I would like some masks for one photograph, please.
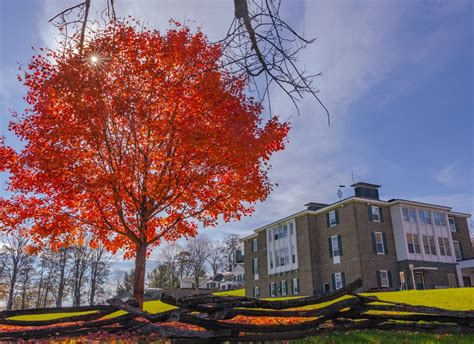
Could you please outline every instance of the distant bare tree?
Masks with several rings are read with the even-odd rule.
[[[60,249],[56,254],[52,255],[53,260],[54,260],[53,264],[55,268],[57,277],[56,280],[55,292],[56,296],[56,307],[62,307],[62,303],[65,296],[66,288],[69,280],[68,271],[67,267],[70,262],[71,258],[71,249],[66,247]]]
[[[26,309],[31,307],[32,295],[31,289],[33,284],[33,279],[35,274],[34,257],[29,255],[28,255],[22,267],[19,272],[19,276],[18,281],[20,291],[19,296],[20,300],[20,305],[15,308]]]
[[[178,254],[177,260],[178,262],[178,277],[180,281],[183,277],[188,277],[191,273],[190,257],[190,253],[184,249],[182,249]]]
[[[82,297],[86,292],[84,285],[86,282],[86,274],[89,267],[88,265],[90,257],[91,251],[86,245],[82,244],[72,247],[72,263],[71,276],[72,296],[73,306],[80,306],[82,301]]]
[[[19,280],[21,272],[25,270],[26,266],[30,263],[31,258],[26,249],[29,243],[29,239],[21,236],[17,232],[13,232],[4,239],[4,244],[1,250],[3,258],[2,261],[2,269],[5,275],[8,289],[7,306],[7,310],[11,310],[13,307],[15,298],[17,291],[17,284]]]
[[[189,240],[186,246],[186,250],[189,254],[190,277],[194,280],[196,290],[199,289],[199,278],[205,275],[206,266],[206,262],[209,252],[210,241],[208,237],[202,235],[196,237]]]
[[[89,304],[94,306],[97,296],[104,293],[103,287],[107,280],[108,276],[110,272],[110,256],[107,256],[105,248],[101,244],[96,248],[90,251],[88,266],[89,264]]]
[[[209,244],[209,249],[207,259],[206,259],[212,272],[212,276],[215,276],[218,272],[226,269],[226,260],[225,247],[222,242],[214,241]]]
[[[232,270],[236,263],[236,254],[238,250],[241,250],[242,244],[241,246],[241,241],[238,235],[234,234],[229,234],[224,240],[224,245],[223,243],[227,266],[227,270],[230,271]]]
[[[179,244],[175,243],[171,243],[162,249],[162,253],[163,265],[166,266],[166,270],[169,274],[168,289],[174,289],[179,287],[179,282],[181,278],[189,273],[189,267],[188,260],[186,255],[182,253],[182,248]]]

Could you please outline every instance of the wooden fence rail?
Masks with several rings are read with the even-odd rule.
[[[109,305],[4,311],[0,313],[0,341],[23,339],[46,339],[56,337],[77,337],[99,332],[113,334],[131,333],[136,336],[153,334],[158,337],[171,339],[176,342],[243,342],[296,339],[335,330],[342,331],[361,329],[410,330],[449,333],[474,333],[474,311],[452,311],[436,308],[381,301],[375,297],[368,297],[353,293],[362,286],[362,281],[358,279],[344,288],[324,296],[299,298],[281,301],[272,301],[242,297],[222,296],[206,296],[190,297],[179,299],[163,294],[162,301],[178,308],[157,314],[152,314],[137,308],[137,304],[132,301],[124,302],[118,299],[107,300]],[[93,312],[91,313],[41,321],[25,321],[12,319],[13,316],[58,313]],[[266,324],[256,323],[247,317],[287,319],[296,320],[283,324]],[[119,310],[126,311],[124,315],[106,317]],[[322,308],[321,303],[337,300]],[[335,300],[347,295],[351,297]]]

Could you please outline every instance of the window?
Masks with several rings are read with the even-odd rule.
[[[287,281],[285,280],[283,280],[280,282],[281,286],[281,294],[282,296],[286,296],[287,294]]]
[[[453,240],[454,251],[456,259],[457,260],[461,260],[462,258],[462,252],[461,247],[459,241],[455,241]]]
[[[292,222],[290,224],[289,222],[290,231],[290,235],[293,235],[294,231],[294,226]]]
[[[446,252],[447,257],[448,256],[451,256],[451,249],[449,243],[449,239],[447,238],[443,238],[445,248]]]
[[[300,292],[299,279],[297,278],[293,278],[292,281],[292,290],[293,294],[299,294]]]
[[[423,235],[423,242],[424,250],[425,254],[432,255],[436,255],[436,248],[434,238],[435,237],[431,236]]]
[[[258,286],[257,286],[255,287],[254,288],[254,298],[259,298],[260,296],[260,290]]]
[[[276,284],[275,282],[271,282],[270,285],[270,293],[271,297],[275,297],[276,295]]]
[[[370,206],[371,210],[372,216],[371,220],[374,222],[381,222],[380,212],[380,208],[376,206]]]
[[[403,216],[404,220],[407,222],[411,222],[416,223],[416,212],[414,208],[402,208]]]
[[[268,239],[270,243],[272,240],[273,232],[274,231],[270,230],[268,232]]]
[[[374,232],[375,234],[375,239],[376,253],[379,254],[385,254],[384,243],[383,237],[383,233],[379,232]]]
[[[287,247],[277,250],[275,250],[275,264],[277,267],[282,266],[289,264],[289,248]]]
[[[439,225],[446,226],[445,215],[442,213],[438,212],[435,212],[433,213],[434,217],[434,221],[436,225]]]
[[[448,238],[438,237],[438,242],[440,251],[440,255],[445,256],[451,256],[451,252]]]
[[[336,211],[332,211],[330,212],[329,213],[329,221],[330,227],[332,227],[338,224],[337,223]]]
[[[451,217],[448,218],[450,229],[451,231],[456,232],[457,230],[456,226],[455,219]]]
[[[257,238],[254,238],[252,241],[252,251],[255,252],[258,250],[258,242]]]
[[[437,255],[437,252],[435,242],[434,236],[429,236],[429,243],[432,256],[433,255]]]
[[[385,270],[381,270],[379,271],[380,277],[380,285],[382,288],[386,288],[390,287],[389,279],[388,274],[389,273]]]
[[[338,235],[331,237],[332,245],[332,255],[333,257],[340,256],[339,244]]]
[[[344,286],[343,284],[343,280],[342,273],[336,273],[332,276],[334,276],[334,289],[336,290],[340,289]]]
[[[336,264],[340,263],[340,259],[338,258],[342,256],[342,240],[341,235],[336,235],[329,238],[328,237],[329,251],[329,256],[332,258],[336,258],[338,259],[333,259],[334,264]]]
[[[422,224],[432,224],[431,218],[431,214],[429,211],[423,210],[418,210],[418,213],[421,225]]]
[[[274,266],[273,261],[273,254],[274,253],[270,252],[270,269],[273,269]]]
[[[295,264],[296,262],[296,255],[294,246],[292,244],[291,249],[292,263]]]
[[[287,236],[288,234],[288,228],[287,223],[279,228],[274,230],[274,239],[276,240],[281,239]]]
[[[411,253],[417,253],[417,254],[421,253],[418,235],[409,233],[406,234],[408,248],[408,252]]]
[[[254,280],[258,280],[259,278],[259,269],[258,258],[253,258],[252,269],[254,277]]]

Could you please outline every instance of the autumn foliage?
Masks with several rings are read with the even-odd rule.
[[[137,27],[135,23],[115,22],[96,32],[86,44],[80,57],[77,47],[66,47],[57,51],[43,50],[33,58],[20,78],[27,88],[27,109],[11,123],[10,129],[26,144],[21,151],[15,151],[0,140],[0,168],[11,173],[8,187],[13,196],[0,201],[0,219],[4,230],[23,224],[27,235],[31,236],[39,247],[48,244],[55,248],[80,240],[87,233],[113,253],[122,248],[128,257],[136,257],[135,298],[142,294],[146,254],[163,240],[175,240],[183,236],[195,236],[199,222],[205,226],[215,226],[219,219],[229,221],[251,213],[253,203],[265,199],[271,190],[267,163],[273,152],[283,149],[289,127],[274,117],[263,122],[262,106],[245,95],[246,84],[220,66],[221,46],[209,43],[201,31],[194,32],[177,24],[165,34]]]

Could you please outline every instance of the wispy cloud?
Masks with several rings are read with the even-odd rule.
[[[443,168],[435,174],[434,179],[438,182],[445,185],[450,187],[460,185],[458,184],[463,182],[462,181],[460,177],[458,172],[459,166],[459,164],[455,162],[450,164]]]

